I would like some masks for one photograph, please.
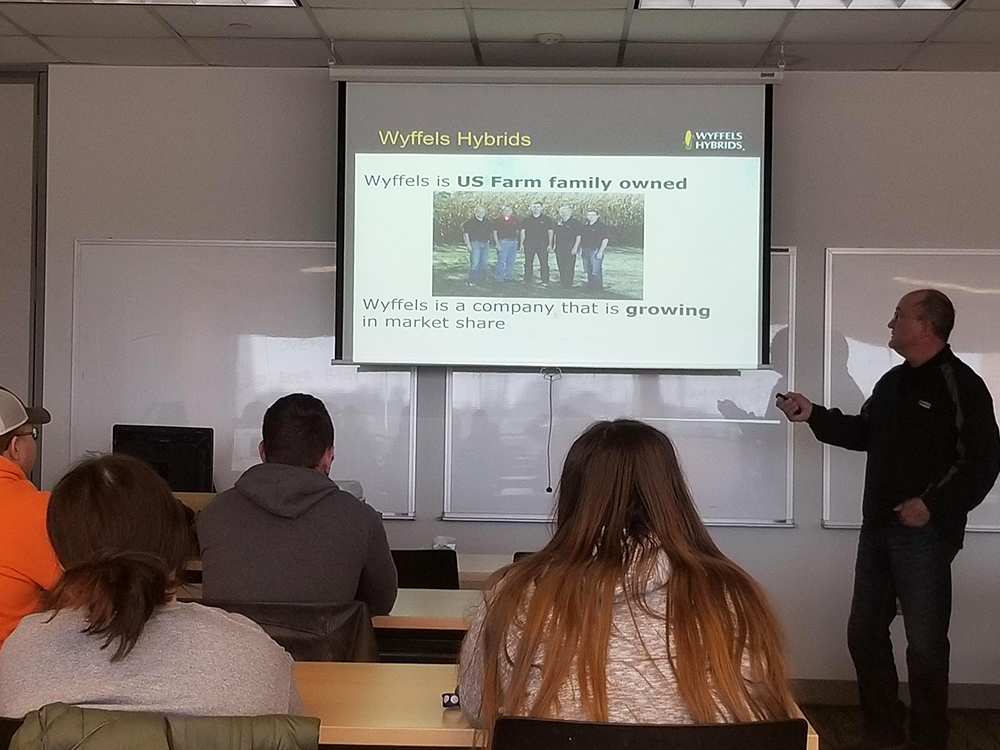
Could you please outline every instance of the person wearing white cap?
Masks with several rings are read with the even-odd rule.
[[[46,530],[46,516],[49,493],[39,491],[27,478],[35,465],[39,426],[50,421],[51,417],[45,409],[26,406],[19,398],[0,386],[0,647],[22,617],[38,610],[43,591],[54,585],[61,571]]]

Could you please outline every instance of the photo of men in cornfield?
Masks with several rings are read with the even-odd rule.
[[[644,195],[633,193],[612,193],[441,191],[434,193],[433,296],[634,299],[643,298]]]

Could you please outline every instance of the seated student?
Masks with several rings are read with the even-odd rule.
[[[24,617],[0,650],[0,716],[16,717],[54,702],[91,707],[190,715],[253,715],[302,712],[291,658],[255,624],[241,616],[197,604],[175,602],[173,592],[193,542],[182,511],[165,482],[149,466],[131,457],[112,455],[84,461],[63,477],[51,493],[47,523],[49,537],[65,572],[47,597],[48,611]]]
[[[367,602],[372,614],[386,614],[392,609],[397,593],[397,575],[379,513],[340,488],[328,477],[334,457],[334,429],[327,409],[319,399],[307,394],[290,394],[279,399],[265,413],[259,453],[263,463],[248,469],[237,481],[233,489],[219,494],[200,514],[197,525],[203,564],[203,594],[206,600],[229,601],[342,603],[357,599]]]
[[[636,723],[712,723],[788,718],[794,705],[788,689],[778,623],[757,583],[718,549],[698,516],[669,438],[649,425],[625,419],[593,424],[571,445],[559,484],[556,531],[545,548],[498,572],[499,580],[474,618],[461,652],[459,688],[462,709],[474,724],[490,730],[499,715]]]
[[[23,616],[37,611],[43,591],[55,583],[61,571],[46,533],[45,524],[49,493],[37,490],[27,477],[34,467],[37,454],[38,426],[50,422],[50,414],[44,409],[27,407],[11,392],[0,387],[0,647]]]

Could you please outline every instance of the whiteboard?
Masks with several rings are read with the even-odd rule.
[[[866,249],[828,248],[826,259],[825,357],[823,403],[856,414],[880,377],[889,369],[904,360],[887,347],[889,334],[887,324],[900,297],[919,288],[935,287],[948,294],[956,308],[956,324],[950,340],[954,352],[985,380],[997,407],[1000,402],[1000,292],[1000,250]],[[856,528],[861,526],[861,504],[866,454],[823,445],[823,526],[834,528]],[[1000,531],[1000,484],[969,517],[969,531]]]
[[[546,457],[549,427],[549,382],[539,373],[449,372],[447,390],[444,519],[456,520],[549,521],[552,517],[554,493],[546,493],[551,466],[551,485],[554,489],[566,452],[579,433],[595,420],[631,416],[655,424],[672,438],[703,519],[709,524],[792,527],[792,429],[775,406],[774,393],[793,388],[794,302],[795,254],[793,250],[772,252],[771,295],[771,330],[773,368],[722,375],[698,374],[565,373],[551,384],[553,414],[550,459]]]
[[[122,423],[212,427],[215,432],[215,482],[218,492],[230,488],[245,469],[258,462],[257,452],[264,410],[280,396],[292,392],[311,392],[326,403],[337,431],[332,478],[360,482],[367,502],[390,518],[414,516],[415,370],[363,372],[353,366],[330,366],[334,332],[336,251],[333,243],[288,242],[79,240],[75,249],[72,353],[71,460],[111,451],[112,425]]]

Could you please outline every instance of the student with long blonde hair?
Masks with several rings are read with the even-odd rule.
[[[758,584],[717,548],[698,515],[669,438],[643,422],[623,419],[592,424],[575,442],[567,454],[558,491],[556,527],[552,540],[541,550],[498,572],[494,587],[476,615],[462,649],[459,688],[463,709],[473,723],[489,731],[500,715],[642,723],[692,723],[735,722],[789,718],[795,705],[788,690],[779,624]]]

